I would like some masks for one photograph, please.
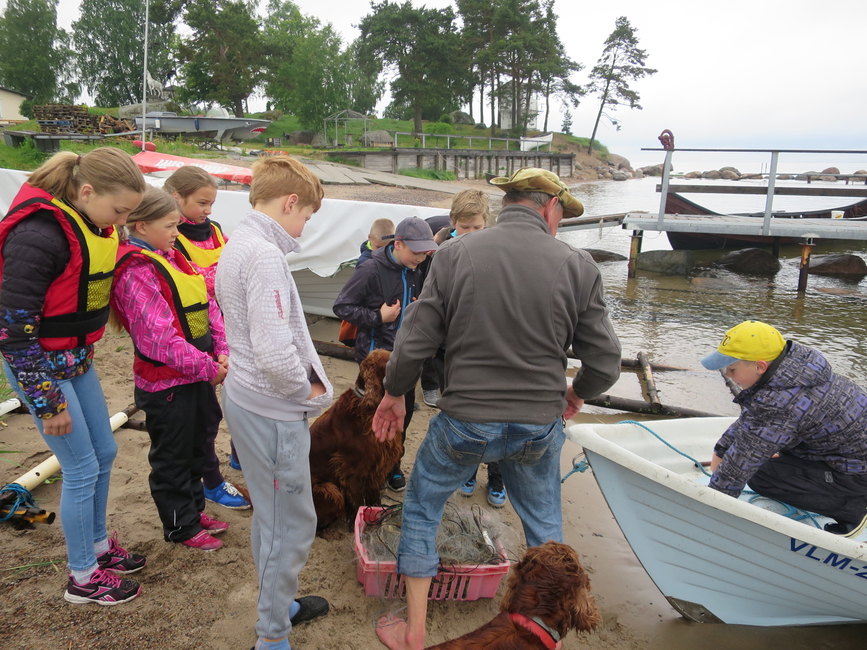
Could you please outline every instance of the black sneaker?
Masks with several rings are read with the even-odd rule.
[[[290,620],[291,624],[295,626],[301,623],[315,619],[328,613],[329,609],[329,603],[325,598],[317,596],[307,596],[295,599],[300,605],[300,609]]]
[[[79,585],[72,576],[69,577],[68,586],[63,598],[68,602],[75,604],[82,604],[93,603],[103,606],[111,606],[127,602],[137,597],[141,591],[140,585],[136,582],[120,578],[107,571],[97,569],[87,584]]]
[[[396,468],[392,473],[392,474],[387,480],[387,485],[391,490],[400,492],[404,490],[406,486],[406,479],[404,474],[400,468]]]
[[[109,539],[109,550],[97,559],[99,569],[111,571],[118,574],[128,574],[136,572],[140,570],[146,566],[147,561],[144,556],[136,554],[132,554],[120,547],[117,541],[117,533],[115,532]]]

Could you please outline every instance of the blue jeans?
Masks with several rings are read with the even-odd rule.
[[[61,436],[48,436],[43,434],[42,420],[34,417],[38,429],[49,448],[58,458],[63,475],[60,510],[60,519],[66,543],[69,566],[74,571],[87,571],[97,566],[94,546],[107,538],[106,513],[111,468],[117,453],[117,445],[110,425],[108,410],[95,369],[92,365],[83,375],[58,382],[68,404],[68,411],[72,420],[72,432]],[[24,405],[28,403],[6,361],[2,365],[11,385]]]
[[[404,500],[402,529],[398,552],[398,573],[412,577],[436,576],[439,558],[435,545],[436,531],[442,519],[445,503],[455,490],[472,476],[480,463],[498,462],[512,504],[521,520],[528,546],[536,546],[550,540],[562,542],[562,515],[559,466],[561,449],[565,440],[561,419],[548,425],[504,423],[474,423],[457,420],[440,411],[431,419],[428,431],[417,453]]]

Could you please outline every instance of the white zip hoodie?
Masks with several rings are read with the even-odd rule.
[[[223,312],[230,355],[230,369],[223,388],[234,402],[255,413],[273,419],[286,421],[299,420],[330,405],[333,398],[333,391],[308,331],[299,295],[285,258],[288,253],[301,250],[300,244],[275,221],[259,211],[251,210],[233,233],[221,256],[216,276],[216,298]],[[320,381],[326,386],[326,393],[308,401],[312,381]]]

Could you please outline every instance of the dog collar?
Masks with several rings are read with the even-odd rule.
[[[365,391],[361,389],[356,385],[353,388],[353,393],[354,391],[355,395],[361,399],[363,399],[365,395]]]
[[[512,621],[536,635],[542,642],[548,650],[554,650],[557,646],[560,639],[559,633],[545,624],[539,617],[529,617],[519,612],[512,612],[508,615]]]

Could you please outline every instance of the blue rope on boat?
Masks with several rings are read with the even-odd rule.
[[[776,499],[770,497],[766,497],[750,490],[743,490],[743,494],[752,495],[748,500],[751,504],[760,499],[765,499],[774,502],[783,506],[787,511],[781,515],[796,521],[802,521],[808,519],[812,522],[815,527],[822,529],[823,527],[816,519],[814,514],[810,512],[796,508],[791,505]]]
[[[576,462],[577,459],[585,454],[581,453],[573,458],[573,469],[568,472],[561,480],[561,484],[565,482],[568,477],[577,472],[583,473],[590,468],[589,463],[586,458],[582,458],[580,461]]]
[[[38,507],[30,493],[26,488],[16,483],[8,484],[0,488],[0,494],[7,492],[11,492],[15,495],[15,499],[8,505],[8,511],[6,515],[0,517],[0,521],[4,521],[10,519],[16,511],[22,508],[33,507]]]
[[[640,422],[629,420],[625,420],[618,423],[619,424],[632,424],[641,427],[650,433],[668,447],[680,455],[683,456],[693,462],[700,471],[706,476],[710,477],[712,474],[705,469],[700,462],[687,454],[679,450],[664,439],[658,434],[648,427]]]

